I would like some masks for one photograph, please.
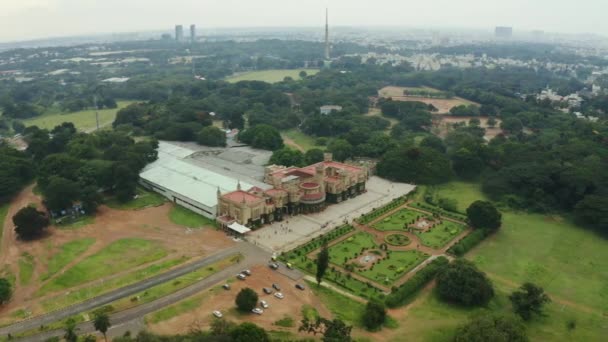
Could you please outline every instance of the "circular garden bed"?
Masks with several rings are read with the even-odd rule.
[[[392,234],[385,237],[385,240],[387,244],[395,246],[405,246],[409,245],[411,241],[410,238],[405,235],[399,234]]]

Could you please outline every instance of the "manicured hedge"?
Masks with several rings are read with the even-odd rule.
[[[466,221],[467,219],[466,215],[462,213],[449,211],[439,207],[426,203],[420,202],[416,202],[411,204],[413,207],[429,211],[433,213],[436,213],[443,216],[457,220]]]
[[[361,224],[366,224],[372,221],[383,214],[403,204],[407,201],[407,197],[400,197],[393,200],[384,206],[374,210],[367,214],[362,215],[361,217],[357,219],[357,222]]]
[[[395,308],[406,304],[408,300],[428,283],[430,282],[441,269],[449,263],[448,259],[444,257],[438,257],[421,269],[411,278],[399,287],[393,290],[386,298],[385,303],[389,308]]]
[[[482,229],[476,229],[470,234],[466,236],[453,245],[448,249],[448,253],[458,256],[462,256],[467,252],[486,238],[489,234],[488,230]]]

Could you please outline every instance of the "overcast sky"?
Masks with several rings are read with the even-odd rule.
[[[195,24],[202,29],[207,27],[302,26],[323,26],[324,7],[329,7],[331,25],[372,26],[384,25],[429,28],[452,27],[491,29],[498,25],[513,26],[516,31],[538,29],[550,32],[573,33],[595,33],[608,35],[608,0],[400,0],[0,0],[0,41],[7,41],[58,36],[116,32],[127,32],[166,29],[170,31],[176,23]]]

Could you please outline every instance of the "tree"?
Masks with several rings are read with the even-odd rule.
[[[517,290],[512,293],[509,297],[512,303],[515,313],[523,319],[527,321],[531,319],[534,314],[542,315],[542,309],[543,305],[551,301],[549,297],[542,288],[532,283],[526,282]]]
[[[249,342],[253,341],[266,342],[271,342],[267,332],[262,328],[252,323],[246,322],[239,325],[230,332],[230,336],[234,342]]]
[[[242,142],[248,144],[256,148],[264,149],[273,151],[279,149],[283,147],[283,140],[278,130],[270,125],[260,124],[253,127],[247,129],[238,134],[238,139]]]
[[[449,161],[445,155],[434,149],[425,147],[401,147],[387,152],[382,158],[377,166],[377,172],[379,176],[392,180],[402,182],[413,182],[419,184],[437,184],[449,180],[452,175]]]
[[[77,342],[78,340],[76,321],[72,318],[69,318],[65,323],[64,332],[64,336],[63,336],[66,341],[67,342]]]
[[[306,317],[302,320],[298,331],[302,332],[313,333],[312,335],[323,334],[323,342],[351,342],[352,340],[351,336],[352,326],[347,326],[344,322],[339,319],[330,320],[320,317],[318,317],[313,321]]]
[[[33,207],[28,206],[21,209],[14,215],[12,219],[15,226],[15,231],[19,237],[24,240],[30,240],[38,237],[42,234],[44,230],[49,224],[49,220],[45,213],[37,210]]]
[[[323,277],[324,276],[329,265],[329,253],[326,243],[321,250],[317,257],[316,264],[317,268],[316,269],[316,279],[319,286],[321,282]]]
[[[467,306],[483,306],[487,304],[494,295],[494,291],[492,283],[483,272],[479,271],[473,263],[467,260],[461,259],[457,259],[446,267],[437,277],[437,290],[440,298],[446,301],[461,304]]]
[[[487,229],[494,230],[498,229],[501,225],[502,214],[497,210],[491,202],[478,200],[473,203],[468,207],[466,211],[468,219],[471,225],[475,228],[483,228]]]
[[[244,288],[238,293],[235,301],[238,309],[243,312],[250,312],[256,307],[258,300],[258,296],[256,292],[250,288]]]
[[[307,72],[303,70],[299,72],[299,75],[301,78],[305,78],[307,76]]]
[[[318,149],[314,148],[316,149],[311,149],[307,151],[304,155],[304,163],[307,165],[311,165],[320,162],[324,160],[324,153],[322,150]]]
[[[461,148],[452,155],[452,166],[455,173],[459,176],[465,179],[472,179],[478,176],[481,172],[483,168],[483,161],[474,153],[465,148]]]
[[[60,211],[71,207],[74,202],[78,200],[81,194],[80,186],[74,181],[58,176],[50,176],[48,183],[42,190],[47,208],[53,211]]]
[[[353,148],[351,144],[347,140],[341,139],[335,139],[330,142],[327,148],[328,151],[332,153],[334,159],[338,161],[343,161],[352,157],[353,153]]]
[[[443,141],[443,140],[436,136],[432,135],[424,138],[420,143],[420,147],[426,147],[434,149],[440,152],[441,153],[445,153],[446,151],[446,147]]]
[[[575,205],[574,212],[577,221],[604,230],[604,232],[608,233],[608,196],[604,195],[587,195]]]
[[[491,117],[489,117],[487,121],[487,125],[492,128],[496,127],[497,121],[492,115]]]
[[[10,282],[5,278],[0,278],[0,304],[3,304],[9,301],[12,295],[12,286]]]
[[[282,147],[284,148],[274,151],[269,161],[270,164],[281,165],[289,167],[292,166],[297,166],[299,167],[304,166],[304,155],[299,150],[295,150],[288,147]]]
[[[528,340],[524,324],[519,318],[510,315],[489,314],[491,315],[481,315],[473,319],[469,323],[458,329],[454,337],[454,342],[527,342]]]
[[[373,301],[369,301],[366,305],[365,310],[363,316],[363,323],[368,330],[375,330],[381,327],[384,323],[386,319],[387,315],[386,309],[384,304],[379,302]]]
[[[95,312],[94,317],[93,324],[95,328],[95,329],[103,334],[105,340],[107,341],[107,337],[106,334],[108,330],[111,326],[111,322],[110,321],[109,316],[106,312],[102,311],[97,311],[99,312]]]
[[[509,117],[505,119],[501,122],[500,128],[512,134],[516,134],[521,133],[523,129],[523,125],[521,120],[517,118],[513,117]]]
[[[236,323],[223,319],[214,319],[211,323],[211,333],[214,335],[227,335],[236,327]]]
[[[23,133],[26,127],[24,123],[23,125],[23,122],[16,120],[15,119],[12,123],[12,127],[15,132],[19,134]]]
[[[211,146],[226,146],[226,133],[217,127],[213,126],[207,126],[200,131],[197,136],[197,142],[202,145]]]

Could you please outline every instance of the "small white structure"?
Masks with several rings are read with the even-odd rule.
[[[334,105],[325,105],[320,107],[320,113],[323,115],[328,115],[332,113],[332,111],[340,112],[343,108],[342,106]]]

